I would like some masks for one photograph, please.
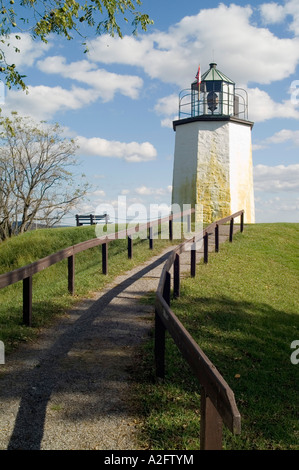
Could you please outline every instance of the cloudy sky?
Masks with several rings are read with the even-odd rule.
[[[34,43],[25,32],[17,46],[22,50],[14,59],[19,71],[27,76],[28,94],[20,90],[7,90],[2,109],[6,112],[14,110],[41,120],[57,122],[64,128],[67,135],[77,139],[79,146],[80,171],[86,174],[92,186],[90,193],[77,209],[80,213],[91,213],[102,203],[116,205],[119,198],[129,206],[133,204],[170,204],[175,136],[171,122],[177,118],[179,92],[193,83],[199,63],[203,72],[207,70],[210,62],[216,62],[218,68],[249,93],[249,120],[255,121],[252,133],[256,222],[299,222],[299,0],[280,0],[276,2],[252,1],[245,2],[186,0],[143,0],[142,8],[155,22],[146,33],[140,32],[135,38],[126,29],[123,39],[102,36],[89,38],[89,51],[86,55],[78,37],[71,42],[53,36],[48,44]],[[74,224],[71,214],[68,223]]]

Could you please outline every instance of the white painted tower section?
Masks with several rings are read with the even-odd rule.
[[[244,221],[247,223],[255,223],[255,214],[254,195],[253,180],[252,151],[251,128],[252,127],[235,123],[230,123],[230,182],[231,204],[231,209],[232,213],[237,212],[241,208],[245,210],[245,214]]]
[[[251,124],[230,118],[225,120],[190,120],[190,122],[175,121],[175,132],[176,130],[173,176],[172,204],[179,204],[183,210],[183,204],[190,204],[194,208],[196,203],[199,209],[203,206],[204,221],[209,223],[243,209],[245,210],[244,222],[249,223],[255,223],[252,166],[251,131]]]

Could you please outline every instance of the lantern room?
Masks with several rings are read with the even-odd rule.
[[[173,122],[173,128],[176,134],[175,141],[172,193],[172,204],[178,204],[183,211],[184,204],[188,204],[195,209],[195,219],[202,219],[204,223],[210,223],[241,210],[245,211],[245,223],[254,223],[255,218],[252,164],[252,146],[251,137],[253,122],[248,121],[248,103],[246,91],[236,87],[233,81],[217,69],[217,65],[213,62],[207,72],[203,73],[201,78],[199,73],[189,89],[184,90],[180,93],[179,104],[179,119]]]
[[[184,90],[180,93],[179,112],[179,119],[201,116],[210,117],[234,116],[241,119],[248,119],[248,103],[246,91],[240,88],[236,88],[235,83],[223,73],[217,69],[217,63],[211,63],[209,70],[203,74],[200,81],[197,79],[191,85],[191,89]]]

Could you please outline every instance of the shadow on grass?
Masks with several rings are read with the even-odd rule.
[[[183,296],[172,303],[171,307],[201,348],[213,363],[233,390],[242,419],[242,436],[231,436],[230,432],[225,433],[225,447],[233,449],[299,449],[298,400],[299,366],[291,363],[291,342],[298,337],[299,318],[297,312],[286,312],[257,301],[235,301],[225,296],[194,298],[187,300]],[[199,384],[195,380],[189,367],[184,361],[170,336],[167,340],[166,363],[166,378],[164,384],[160,384],[154,396],[144,406],[144,414],[151,417],[147,430],[149,442],[156,442],[157,448],[161,449],[161,439],[172,434],[167,444],[173,449],[177,442],[188,442],[192,446],[196,440],[194,429],[197,423],[199,433],[199,417],[197,413],[198,404],[193,403],[194,395],[200,392]],[[142,366],[141,375],[147,382],[148,389],[153,392],[153,376],[145,371],[151,369],[152,353],[148,350],[148,356]],[[167,416],[174,415],[173,427]],[[189,412],[196,410],[192,419]],[[173,404],[176,400],[176,418]],[[179,426],[175,424],[178,419],[182,422]],[[190,425],[193,431],[189,431]]]

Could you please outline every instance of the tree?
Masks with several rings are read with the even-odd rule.
[[[49,35],[55,33],[71,40],[74,32],[86,40],[84,30],[89,30],[96,34],[109,33],[112,37],[115,33],[122,38],[122,33],[118,18],[122,18],[126,23],[131,16],[133,32],[135,35],[139,26],[145,31],[148,25],[153,23],[147,14],[136,11],[136,7],[142,4],[141,0],[87,0],[83,2],[72,0],[20,0],[16,9],[14,0],[7,1],[0,0],[0,35],[2,44],[9,45],[11,34],[17,39],[21,39],[20,32],[29,32],[33,38],[47,42]],[[19,86],[25,89],[24,77],[17,70],[15,64],[7,64],[4,51],[0,49],[0,70],[2,77],[5,77],[5,82],[8,87]],[[18,47],[14,47],[16,52],[20,52]]]
[[[88,187],[81,176],[76,180],[75,175],[71,171],[78,162],[75,155],[77,147],[75,142],[62,136],[62,131],[58,124],[36,123],[27,117],[21,117],[16,113],[12,113],[12,118],[2,118],[0,122],[0,239],[4,240],[14,234],[22,233],[30,229],[35,221],[49,227],[59,222],[76,204],[86,194]]]

